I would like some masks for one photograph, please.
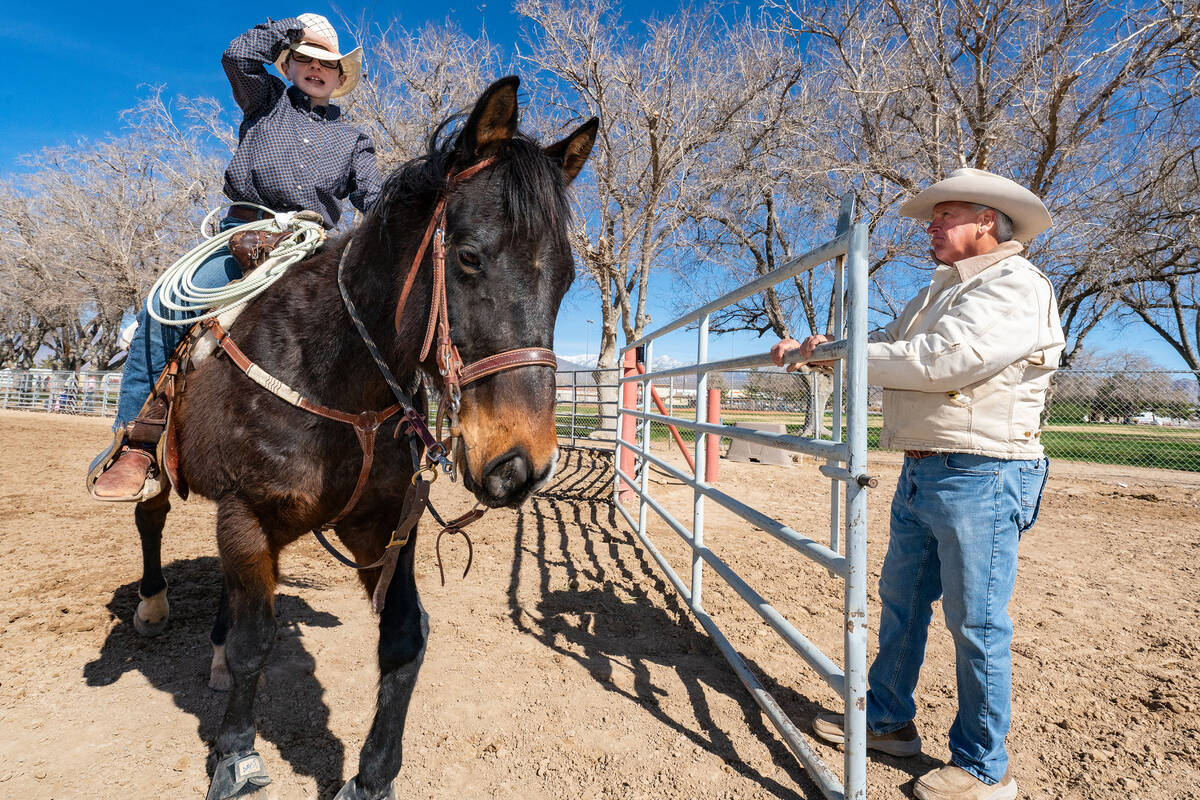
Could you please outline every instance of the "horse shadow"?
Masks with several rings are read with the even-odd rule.
[[[149,639],[136,634],[132,620],[139,600],[137,581],[117,587],[106,607],[119,622],[112,628],[97,658],[85,665],[83,672],[88,687],[110,686],[128,672],[140,672],[155,688],[170,694],[178,708],[196,717],[198,738],[212,747],[228,695],[207,688],[212,649],[209,638],[221,588],[220,560],[212,556],[174,561],[163,569],[170,586],[171,619],[163,634]],[[302,627],[333,627],[341,624],[337,616],[313,609],[306,601],[285,589],[305,586],[303,580],[283,579],[276,597],[277,637],[255,704],[259,738],[274,744],[296,774],[314,777],[320,798],[332,798],[342,785],[345,756],[343,743],[329,730],[329,708],[323,701],[324,689],[315,676],[315,659],[303,646]]]
[[[509,592],[510,617],[515,627],[555,652],[582,665],[605,689],[635,702],[658,721],[692,743],[722,758],[727,766],[778,798],[822,798],[822,792],[775,731],[727,662],[623,520],[619,520],[610,499],[614,482],[610,455],[568,452],[556,480],[519,511]],[[729,721],[714,719],[705,692],[719,692],[738,703],[745,725],[768,748],[773,765],[786,774],[796,786],[786,786],[743,761],[725,730]],[[769,676],[753,659],[745,658],[747,665],[788,716],[802,725],[828,708]],[[655,683],[651,667],[670,669],[686,689],[695,721],[675,719],[658,701],[667,692]],[[531,555],[536,563],[540,594],[533,614],[517,597],[523,564]],[[870,754],[916,777],[937,763],[924,758],[904,760]],[[614,670],[631,670],[631,691],[614,683]],[[557,590],[565,573],[567,589]]]

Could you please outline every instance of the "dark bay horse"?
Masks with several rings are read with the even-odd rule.
[[[555,318],[575,270],[565,228],[570,214],[566,190],[590,154],[598,124],[594,118],[554,145],[543,148],[518,132],[517,77],[491,85],[455,134],[444,122],[424,154],[391,175],[376,206],[356,229],[299,264],[244,310],[229,333],[243,352],[263,369],[315,403],[352,413],[381,410],[394,403],[393,394],[356,329],[339,292],[337,275],[342,264],[345,288],[392,374],[408,386],[420,372],[442,387],[432,350],[423,362],[418,356],[436,294],[431,247],[418,263],[423,235],[443,200],[445,294],[451,337],[465,364],[515,348],[551,348]],[[212,357],[197,365],[174,409],[183,483],[217,503],[217,535],[225,588],[214,632],[213,685],[231,690],[209,763],[214,772],[208,799],[246,795],[270,780],[256,752],[253,700],[275,636],[274,596],[282,548],[335,517],[358,485],[363,453],[354,427],[308,413],[257,386],[227,357]],[[554,370],[544,365],[525,365],[487,376],[462,387],[457,467],[465,485],[484,506],[518,505],[552,473],[557,455]],[[401,741],[407,710],[425,648],[428,624],[414,581],[415,534],[402,546],[380,615],[378,653],[380,676],[375,718],[360,753],[359,772],[344,785],[336,798],[389,798],[402,761]],[[397,415],[380,428],[368,481],[353,508],[333,529],[358,564],[372,564],[386,551],[415,470],[407,431],[394,437]],[[135,509],[145,563],[135,624],[141,634],[154,634],[167,622],[166,585],[160,566],[161,534],[170,503],[167,490]],[[369,596],[379,580],[380,568],[358,572]],[[416,275],[402,312],[396,310],[410,266]]]

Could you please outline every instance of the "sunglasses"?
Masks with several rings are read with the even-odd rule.
[[[289,54],[291,59],[298,63],[307,64],[315,60],[312,56],[307,55],[293,51]],[[338,61],[319,59],[318,63],[322,66],[329,69],[336,69],[341,71],[341,63]]]

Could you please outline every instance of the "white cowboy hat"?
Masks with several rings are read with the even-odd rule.
[[[284,49],[275,62],[275,66],[284,77],[289,79],[286,64],[289,53],[294,52],[309,56],[316,59],[340,62],[345,79],[344,83],[330,94],[332,98],[338,98],[353,90],[359,81],[362,73],[362,54],[361,47],[356,47],[348,53],[343,54],[338,51],[339,46],[336,32],[325,16],[306,12],[297,18],[309,30],[326,40],[333,47],[332,51],[307,41],[302,41]]]
[[[934,206],[943,202],[966,202],[982,204],[1001,211],[1013,221],[1013,238],[1022,242],[1028,242],[1051,226],[1052,222],[1048,211],[1040,199],[1030,191],[1009,179],[983,170],[967,168],[952,171],[949,177],[931,185],[903,204],[900,209],[900,215],[927,221],[931,219]]]

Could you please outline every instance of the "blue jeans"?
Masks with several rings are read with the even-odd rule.
[[[149,315],[144,306],[137,315],[137,328],[124,366],[116,416],[114,431],[131,421],[137,416],[174,349],[191,327],[184,325],[164,325]],[[228,248],[220,248],[200,265],[192,279],[194,285],[208,289],[219,288],[242,276],[242,269]],[[243,224],[243,220],[227,216],[219,223],[222,231]],[[165,317],[182,319],[186,316],[177,312],[170,314],[164,313],[156,298],[148,298],[147,303],[154,302],[156,312]]]
[[[894,732],[916,717],[914,692],[924,657],[933,602],[942,596],[945,621],[955,644],[958,712],[948,737],[952,763],[990,785],[1002,779],[1009,763],[1004,741],[1009,729],[1011,706],[1011,653],[1012,623],[1007,610],[1015,582],[1019,537],[1035,523],[1048,471],[1048,460],[1002,460],[981,456],[953,453],[905,459],[892,504],[889,543],[878,586],[882,605],[879,651],[868,673],[867,726],[876,733]]]

